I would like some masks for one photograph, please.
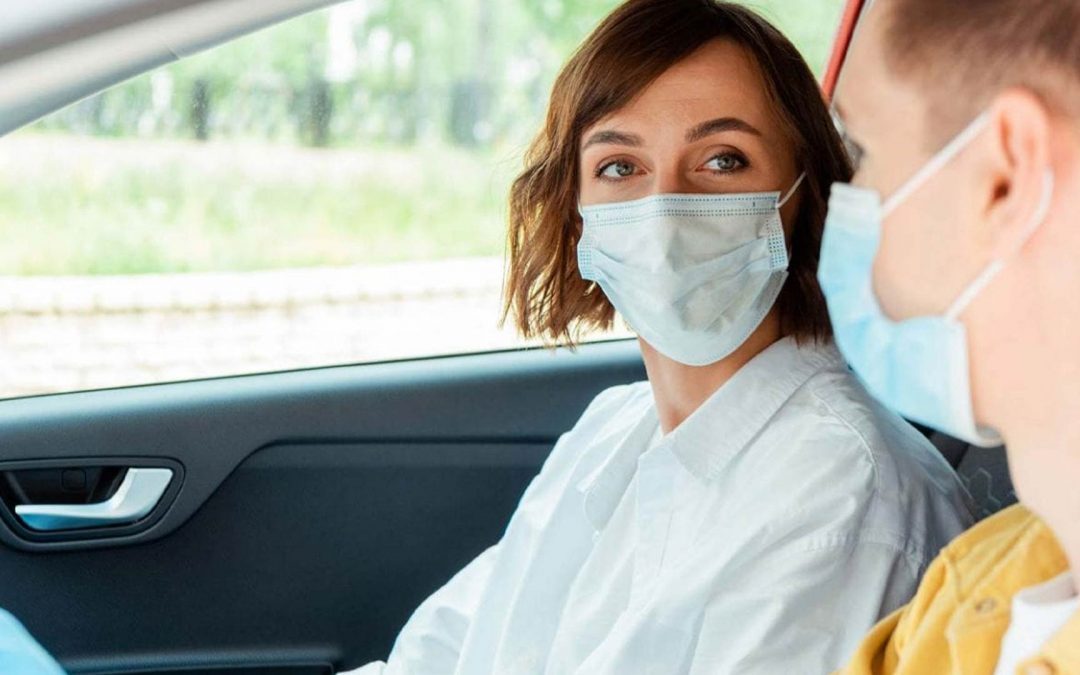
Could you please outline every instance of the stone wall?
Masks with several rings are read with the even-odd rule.
[[[507,348],[523,344],[511,330],[498,328],[503,261],[488,258],[364,267],[219,274],[156,275],[113,277],[0,278],[0,397],[16,396],[400,358]]]

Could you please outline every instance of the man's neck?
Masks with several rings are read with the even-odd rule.
[[[1076,414],[1066,415],[1053,415],[1060,421],[1047,424],[1043,428],[1031,427],[1006,433],[1011,474],[1021,502],[1042,519],[1051,529],[1069,560],[1076,588],[1080,588],[1080,419]]]
[[[1080,235],[1052,220],[1044,225],[1026,256],[1010,264],[1002,274],[994,302],[969,316],[969,345],[972,362],[972,385],[977,418],[1000,430],[1007,444],[1010,474],[1021,501],[1051,528],[1068,557],[1074,575],[1080,583],[1080,355],[1074,339],[1080,328],[1080,300],[1075,291],[1080,281],[1073,251],[1080,250]]]

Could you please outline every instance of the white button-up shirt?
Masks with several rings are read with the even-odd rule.
[[[387,663],[370,664],[354,672],[366,675],[582,675],[762,673],[825,673],[839,667],[876,620],[910,599],[925,568],[943,545],[972,523],[966,495],[951,468],[915,429],[871,400],[832,346],[800,347],[787,338],[759,354],[669,435],[660,437],[656,407],[648,382],[612,388],[597,396],[573,429],[563,436],[522,499],[501,541],[478,557],[418,608],[399,636]]]

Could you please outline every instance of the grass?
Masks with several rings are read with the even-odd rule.
[[[107,274],[244,270],[369,263],[502,254],[506,190],[518,163],[440,146],[407,150],[319,150],[254,142],[197,142],[94,138],[21,132],[0,141],[0,275]]]

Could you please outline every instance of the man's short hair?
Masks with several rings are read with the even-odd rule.
[[[943,137],[950,136],[990,104],[994,96],[1008,87],[1025,87],[1041,97],[1055,113],[1080,117],[1080,0],[878,0],[886,14],[885,57],[892,71],[924,88],[931,98],[931,114],[935,115]]]

